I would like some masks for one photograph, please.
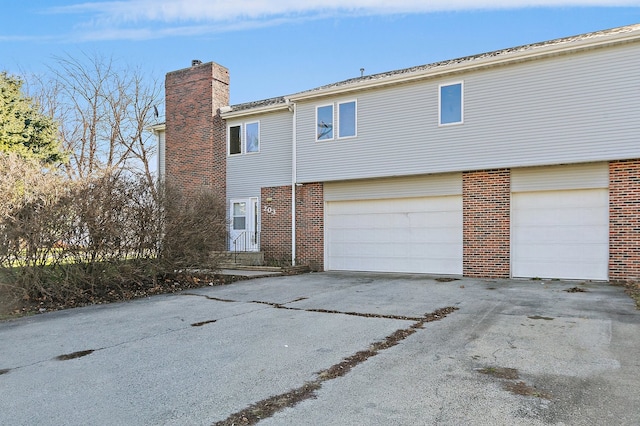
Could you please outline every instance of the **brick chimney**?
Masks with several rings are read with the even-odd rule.
[[[220,108],[229,104],[229,72],[227,68],[212,62],[202,64],[194,59],[191,67],[167,73],[165,80],[166,136],[165,158],[167,183],[180,187],[188,194],[204,187],[213,189],[224,199],[226,195],[226,125],[220,116]]]

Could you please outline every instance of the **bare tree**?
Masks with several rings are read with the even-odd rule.
[[[119,67],[115,59],[92,55],[84,55],[81,59],[69,57],[55,57],[56,67],[51,67],[52,75],[51,80],[38,80],[36,90],[40,103],[60,124],[60,134],[64,149],[70,154],[70,160],[66,165],[66,173],[73,178],[83,178],[100,175],[107,171],[111,173],[129,173],[143,176],[150,186],[155,185],[154,166],[151,161],[156,149],[155,138],[146,130],[154,118],[154,106],[162,102],[162,87],[158,80],[144,75],[140,69],[129,66]]]

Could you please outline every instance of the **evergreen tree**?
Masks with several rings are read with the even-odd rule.
[[[66,154],[62,151],[58,136],[57,123],[51,118],[42,113],[38,105],[30,98],[23,95],[22,91],[23,81],[19,78],[1,71],[0,76],[0,152],[12,152],[24,158],[36,159],[47,164],[59,164],[66,161]]]

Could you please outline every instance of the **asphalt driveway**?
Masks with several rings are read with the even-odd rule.
[[[465,279],[449,281],[421,275],[346,273],[321,273],[295,276],[262,278],[129,302],[61,311],[0,323],[0,425],[186,425],[241,424],[259,416],[263,425],[517,425],[555,424],[574,425],[640,425],[640,313],[621,288],[602,283]]]

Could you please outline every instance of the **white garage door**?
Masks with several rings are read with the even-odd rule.
[[[528,277],[608,280],[608,188],[592,188],[590,189],[548,190],[528,192],[516,192],[512,194],[512,276],[517,277]],[[575,175],[575,182],[580,182],[580,186],[588,185],[600,171],[596,170],[581,180]],[[526,187],[516,174],[512,174],[512,185]],[[546,182],[543,186],[549,187],[553,173],[546,173]],[[565,186],[579,186],[568,179],[564,179]],[[564,172],[573,170],[565,167]]]
[[[337,201],[327,202],[325,207],[326,269],[333,270],[425,273],[446,274],[462,274],[462,197],[458,195],[388,199]]]

